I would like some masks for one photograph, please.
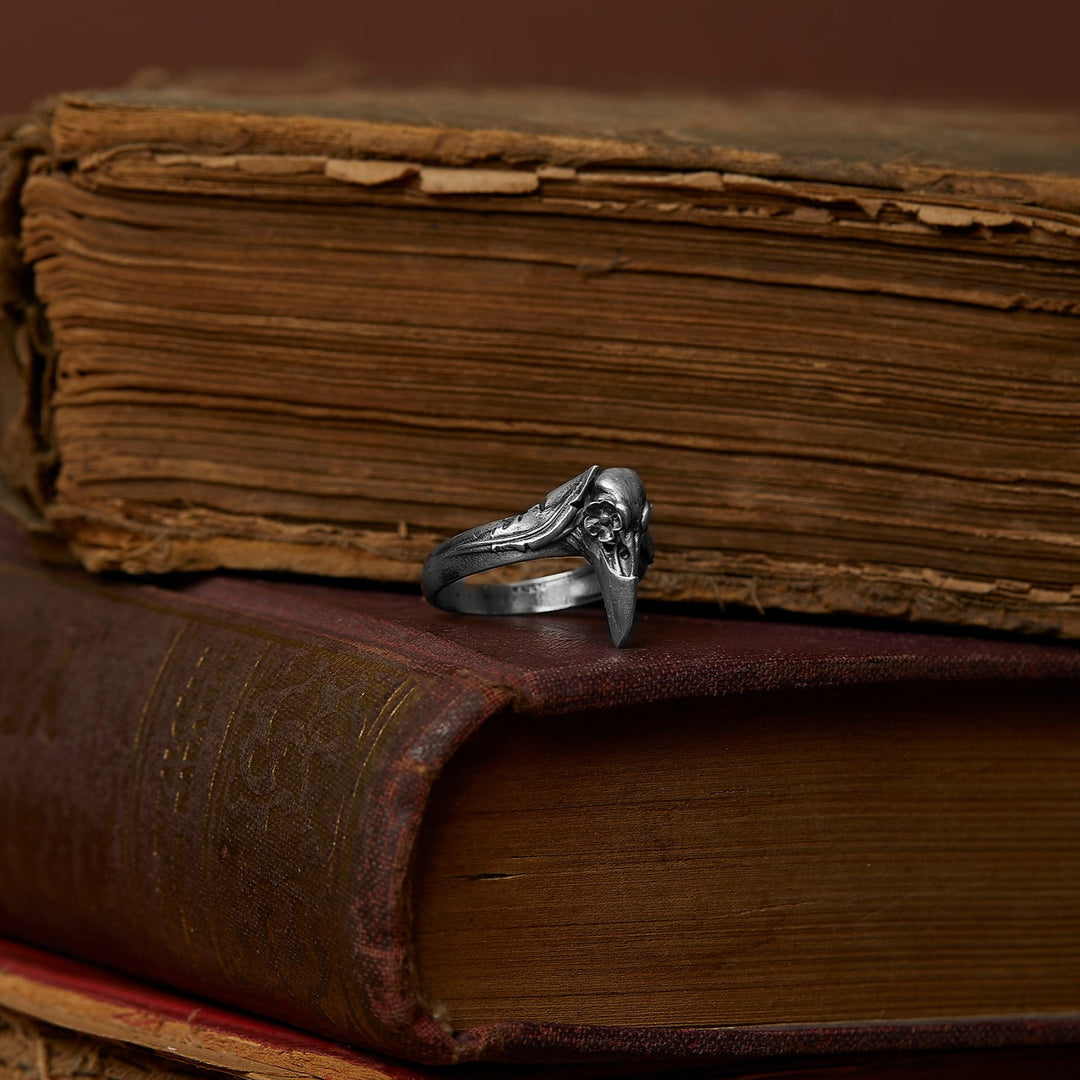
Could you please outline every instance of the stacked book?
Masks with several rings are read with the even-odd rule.
[[[0,457],[8,522],[0,532],[0,1075],[76,1075],[80,1037],[107,1039],[118,1070],[384,1078],[501,1068],[508,1075],[620,1075],[703,1068],[713,1077],[794,1068],[900,1069],[1064,1061],[1080,1030],[1080,189],[1080,135],[1069,117],[858,107],[772,98],[748,103],[397,90],[264,99],[184,87],[72,95],[0,131]],[[425,605],[416,586],[424,556],[445,536],[523,509],[591,463],[637,469],[652,498],[656,551],[630,647],[613,650],[599,609],[499,618],[451,615]]]

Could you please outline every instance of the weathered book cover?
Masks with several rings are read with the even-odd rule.
[[[252,1077],[320,1077],[324,1080],[430,1080],[431,1071],[346,1047],[273,1023],[134,981],[107,969],[99,968],[0,938],[0,1076],[13,1079],[37,1068],[40,1080],[52,1077],[90,1077],[96,1080],[116,1080],[118,1076],[203,1077],[231,1074]],[[18,1046],[32,1041],[17,1029],[19,1015],[55,1025],[54,1031],[33,1031],[36,1053],[17,1054]],[[61,1029],[110,1041],[96,1046],[84,1040],[73,1048]],[[164,1056],[156,1060],[123,1051],[131,1046]],[[68,1042],[59,1055],[48,1041]],[[110,1052],[116,1059],[110,1068],[104,1067]]]
[[[837,611],[1079,635],[1076,427],[1080,413],[1080,141],[1074,116],[847,106],[779,98],[741,103],[541,93],[352,92],[307,99],[263,100],[180,90],[71,94],[38,123],[13,127],[7,141],[1,459],[23,514],[60,533],[88,568],[151,572],[233,566],[416,581],[424,554],[443,536],[520,509],[592,460],[637,468],[656,505],[657,560],[643,587],[650,596],[813,612]]]
[[[5,535],[0,633],[5,657],[0,722],[0,931],[345,1042],[427,1062],[677,1059],[1029,1043],[1080,1038],[1075,1001],[1076,871],[1070,731],[1080,652],[1063,647],[644,614],[633,649],[612,651],[598,610],[542,618],[470,619],[434,611],[416,597],[282,581],[210,578],[167,589],[38,567]],[[837,1022],[813,1010],[824,989],[816,984],[796,1023],[723,1022],[729,961],[700,960],[693,981],[709,990],[710,1022],[578,1022],[522,1004],[521,1016],[454,1025],[452,1008],[435,1003],[415,938],[426,898],[410,890],[427,805],[448,765],[491,724],[522,732],[568,729],[549,767],[584,800],[593,781],[572,730],[607,715],[630,737],[646,712],[674,736],[692,710],[720,737],[745,701],[750,765],[770,745],[769,702],[786,690],[809,704],[815,691],[862,687],[881,710],[913,685],[956,689],[956,715],[975,722],[959,753],[927,770],[901,724],[898,753],[901,802],[882,827],[868,764],[840,757],[837,783],[855,773],[854,826],[846,825],[847,847],[832,849],[814,825],[804,845],[782,815],[770,839],[739,856],[725,872],[733,892],[763,852],[781,878],[801,860],[815,889],[869,864],[857,853],[860,831],[877,829],[885,846],[872,858],[883,867],[916,851],[915,877],[962,864],[983,884],[954,911],[937,880],[871,875],[869,922],[907,942],[929,933],[929,953],[906,971],[907,986],[887,1017],[862,1015],[860,991]],[[964,765],[979,740],[992,740],[996,701],[1020,702],[998,759]],[[861,944],[843,967],[868,993],[889,980]],[[942,1006],[936,990],[963,964],[972,967],[967,1010]],[[800,907],[762,906],[765,951]],[[478,916],[494,880],[516,875],[480,873],[450,882],[452,890],[471,887]],[[821,739],[780,786],[798,785],[827,750]],[[624,783],[643,785],[662,754],[647,740],[644,758]],[[833,948],[843,949],[855,894],[842,893]],[[985,787],[998,767],[1023,783],[1003,797]],[[659,1002],[671,940],[649,968]],[[585,978],[570,959],[555,1004]],[[730,807],[750,831],[765,810],[738,804]],[[919,840],[923,811],[951,823]],[[987,999],[980,965],[988,963],[1003,994]],[[694,772],[692,743],[667,797]],[[682,880],[677,864],[657,867],[655,885]],[[599,927],[633,958],[636,939]],[[681,937],[705,932],[693,911]],[[653,820],[679,823],[662,800]],[[818,900],[800,934],[816,934]],[[700,902],[714,908],[725,892],[720,884]],[[945,786],[945,802],[927,802],[934,783]],[[539,772],[526,785],[545,793],[549,780]],[[964,771],[975,788],[955,786],[949,778]],[[826,952],[822,979],[842,964]],[[750,982],[771,977],[751,959]],[[768,994],[747,1006],[767,1016]],[[575,782],[558,759],[584,769]],[[719,757],[740,758],[737,740]]]

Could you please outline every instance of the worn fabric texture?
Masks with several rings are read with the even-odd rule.
[[[600,610],[544,618],[464,619],[433,610],[417,596],[294,582],[209,577],[173,587],[96,580],[79,571],[48,570],[31,563],[17,538],[4,531],[0,562],[5,687],[0,733],[0,931],[348,1043],[436,1064],[467,1060],[543,1061],[684,1058],[1080,1040],[1077,1017],[1033,1017],[1007,1022],[968,1021],[643,1030],[516,1024],[450,1034],[427,1011],[410,960],[407,880],[416,833],[433,783],[450,757],[489,716],[507,709],[529,717],[810,686],[891,685],[910,680],[1080,679],[1080,651],[1060,646],[643,614],[631,649],[612,651]]]

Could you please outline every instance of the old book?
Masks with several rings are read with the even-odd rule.
[[[612,650],[600,610],[505,620],[446,615],[412,595],[283,580],[205,578],[166,588],[35,566],[9,538],[2,563],[0,753],[0,932],[338,1040],[428,1062],[673,1059],[1015,1044],[1080,1038],[1080,750],[1075,733],[1080,651],[1066,647],[643,613],[632,648]]]
[[[264,1080],[434,1080],[447,1072],[414,1066],[328,1042],[194,999],[141,984],[114,973],[0,939],[0,1080],[220,1080],[224,1077]],[[617,1064],[570,1067],[518,1066],[458,1066],[453,1073],[460,1080],[796,1080],[933,1080],[1070,1080],[1075,1074],[1076,1048],[1035,1043],[1022,1047],[832,1055],[764,1060],[733,1059],[690,1068]]]
[[[68,95],[41,121],[12,126],[8,140],[2,382],[3,464],[25,516],[60,533],[89,568],[142,572],[227,566],[415,580],[424,555],[441,536],[522,509],[592,461],[637,468],[655,501],[656,562],[643,588],[651,596],[813,612],[837,611],[1079,635],[1080,141],[1075,117],[842,106],[779,98],[737,103],[533,93],[355,92],[304,99],[247,99],[181,89]]]
[[[8,1080],[132,1080],[135,1076],[155,1080],[207,1080],[224,1075],[252,1078],[300,1078],[327,1080],[434,1080],[435,1072],[340,1045],[270,1022],[132,980],[117,973],[0,938],[0,1079]]]

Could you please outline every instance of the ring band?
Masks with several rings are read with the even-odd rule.
[[[602,469],[594,465],[553,491],[527,511],[461,532],[436,547],[424,563],[421,586],[427,601],[442,609],[467,614],[504,615],[555,611],[603,599],[612,641],[618,648],[626,644],[633,626],[637,587],[654,555],[649,527],[651,511],[639,473],[625,468]],[[471,584],[463,579],[490,569],[519,562],[562,556],[580,556],[587,564],[571,571],[510,583]]]

